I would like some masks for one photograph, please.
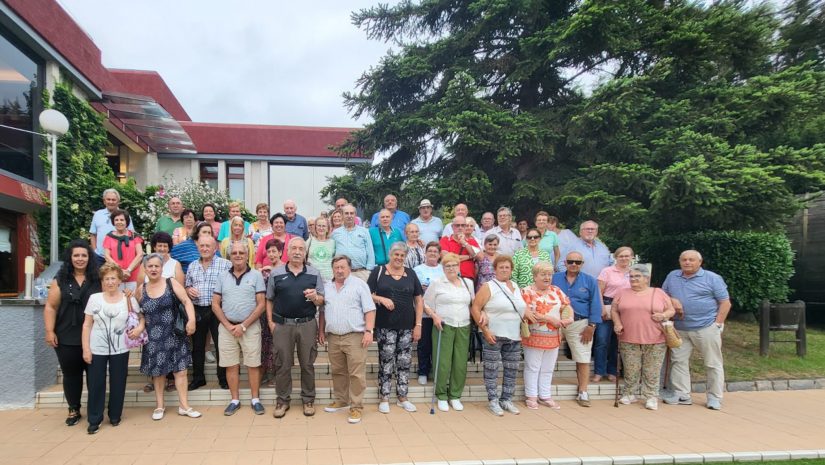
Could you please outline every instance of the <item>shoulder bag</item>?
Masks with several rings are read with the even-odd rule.
[[[131,297],[126,297],[128,312],[127,322],[125,331],[126,331],[125,345],[130,349],[143,346],[148,340],[148,332],[144,329],[137,338],[133,339],[127,335],[139,325],[139,318],[136,312],[133,311],[131,300]]]
[[[672,321],[666,320],[661,322],[661,328],[665,336],[665,343],[668,348],[672,349],[681,347],[683,341],[682,340]],[[653,291],[651,295],[651,313],[653,313],[653,308],[655,295],[657,288],[653,288]]]
[[[186,325],[188,322],[188,316],[186,312],[185,306],[178,298],[175,292],[170,278],[166,278],[166,282],[172,296],[173,301],[174,323],[174,333],[179,336],[187,336],[186,331]]]

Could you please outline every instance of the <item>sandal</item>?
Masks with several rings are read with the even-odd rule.
[[[153,411],[152,415],[152,419],[156,421],[160,420],[164,417],[165,409],[166,408],[157,408]]]
[[[591,379],[591,382],[596,383],[600,382],[602,380],[602,376],[597,374],[595,375],[593,375]]]
[[[561,406],[551,398],[544,399],[539,397],[538,402],[540,404],[549,407],[552,409],[556,410],[560,410]]]
[[[176,387],[174,379],[167,379],[165,389],[166,392],[171,392],[176,391]]]
[[[535,398],[527,398],[526,400],[525,398],[525,403],[528,409],[534,410],[538,410],[539,406]]]
[[[151,382],[144,385],[143,390],[144,393],[150,393],[154,391],[154,386],[152,382]]]

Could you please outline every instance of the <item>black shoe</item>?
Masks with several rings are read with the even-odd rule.
[[[206,384],[205,380],[192,380],[188,385],[188,391],[192,391],[196,390],[200,387],[205,386]]]
[[[110,420],[111,425],[114,427],[116,427],[120,425],[121,423],[121,419],[116,419],[118,420]]]
[[[79,409],[69,408],[69,413],[67,419],[66,417],[65,424],[68,426],[73,426],[77,424],[81,420],[82,416]]]
[[[219,384],[220,388],[226,390],[230,389],[229,388],[227,381],[220,381]]]
[[[91,435],[96,434],[99,430],[100,426],[96,424],[94,425],[92,425],[90,424],[87,429],[87,433]]]
[[[225,416],[230,416],[237,412],[241,407],[240,403],[235,404],[237,403],[230,402],[228,406],[225,408],[224,413]]]

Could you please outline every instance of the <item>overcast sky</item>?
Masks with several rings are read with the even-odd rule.
[[[355,90],[355,82],[364,71],[376,64],[389,48],[387,43],[366,40],[366,34],[351,24],[350,15],[352,11],[376,5],[379,0],[308,0],[297,2],[278,0],[250,0],[235,2],[212,0],[58,0],[101,49],[104,65],[111,68],[155,70],[161,75],[194,121],[208,122],[357,127],[365,122],[352,120],[343,105],[342,92]]]

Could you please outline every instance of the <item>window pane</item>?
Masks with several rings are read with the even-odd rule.
[[[203,181],[206,181],[207,185],[213,190],[218,190],[218,180],[216,179],[206,179]]]
[[[37,129],[33,125],[33,113],[37,103],[32,99],[39,99],[38,84],[38,64],[0,34],[0,124],[31,131]],[[33,135],[0,127],[0,138],[3,142],[0,146],[0,168],[29,179],[33,179],[34,163],[34,142]]]
[[[240,175],[242,178],[244,174],[244,166],[242,165],[228,165],[228,174],[231,175]]]
[[[244,200],[244,179],[228,179],[229,195],[231,199],[242,201]]]

